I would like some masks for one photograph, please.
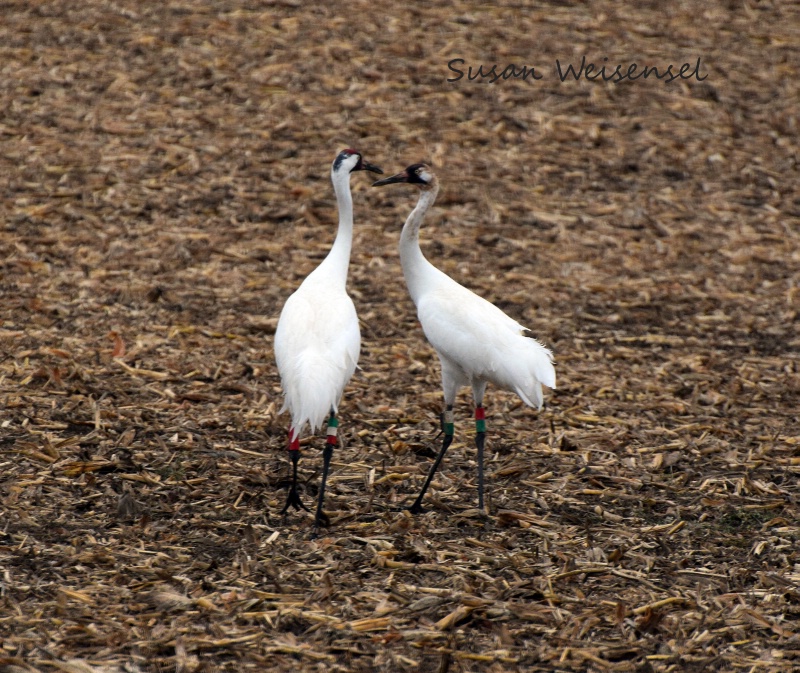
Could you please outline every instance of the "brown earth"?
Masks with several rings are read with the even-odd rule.
[[[800,671],[798,283],[800,279],[800,199],[797,192],[800,8],[782,2],[652,3],[616,10],[597,4],[547,7],[336,2],[310,9],[297,2],[82,2],[3,2],[0,26],[0,183],[2,187],[0,377],[0,671],[713,671]],[[341,409],[343,447],[335,454],[327,506],[333,525],[312,541],[308,514],[280,516],[288,471],[272,336],[283,301],[328,251],[337,226],[329,163],[347,145],[391,173],[422,159],[435,162],[444,187],[423,231],[424,250],[441,268],[530,327],[556,354],[559,387],[540,414],[491,386],[487,397],[489,518],[477,516],[470,397],[459,397],[455,442],[430,493],[428,514],[413,518],[403,512],[419,488],[436,449],[441,398],[438,360],[424,340],[402,282],[396,251],[399,230],[417,195],[410,186],[370,190],[368,174],[352,177],[357,222],[349,286],[363,322],[361,368],[348,387]],[[599,65],[700,64],[697,77],[610,83],[558,79],[556,60],[578,64],[582,54]],[[447,82],[454,57],[471,64],[535,66],[538,78]],[[321,440],[308,437],[301,462],[304,500],[312,503],[319,479]]]

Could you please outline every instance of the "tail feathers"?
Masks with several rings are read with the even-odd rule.
[[[280,415],[289,410],[292,417],[290,429],[295,437],[301,436],[307,424],[309,425],[312,433],[315,433],[323,424],[327,416],[331,410],[338,412],[338,404],[334,403],[326,406],[324,412],[319,412],[318,408],[314,410],[314,413],[310,413],[296,403],[292,405],[287,395],[279,412]],[[299,411],[293,410],[300,407]]]
[[[534,380],[530,386],[526,390],[518,386],[515,391],[523,401],[523,402],[529,406],[541,409],[543,405],[543,395],[542,384],[538,381]]]
[[[350,368],[338,367],[331,364],[324,358],[312,353],[303,353],[282,377],[282,385],[284,392],[284,402],[280,412],[289,411],[292,418],[291,428],[298,436],[308,422],[312,432],[316,432],[322,425],[331,410],[337,411],[344,387],[352,374],[355,364]]]
[[[513,389],[527,405],[541,409],[543,402],[543,385],[552,389],[556,389],[556,376],[551,352],[536,340],[528,341],[529,346],[522,357],[523,361],[519,370],[527,374],[527,380],[517,384]]]
[[[548,352],[548,360],[545,362],[541,362],[534,372],[534,374],[539,381],[544,385],[552,389],[556,389],[556,376],[554,367],[552,361],[552,355]]]

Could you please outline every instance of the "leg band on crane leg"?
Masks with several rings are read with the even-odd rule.
[[[333,450],[337,443],[338,426],[339,422],[332,408],[330,414],[326,434],[326,444],[323,451],[323,469],[312,536],[316,536],[320,526],[325,525],[329,525],[329,519],[323,510],[324,497],[330,464],[332,458]]]
[[[449,404],[442,415],[442,426],[444,434],[443,444],[431,468],[424,484],[417,498],[408,510],[413,514],[417,514],[423,512],[422,503],[424,496],[448,448],[453,441],[454,431],[454,415],[452,405]]]
[[[288,437],[288,445],[287,449],[291,458],[292,468],[292,475],[286,502],[280,514],[286,514],[289,508],[293,506],[296,510],[303,509],[307,511],[309,510],[302,502],[297,491],[297,487],[298,477],[297,473],[298,461],[300,453],[299,434],[295,434],[294,429],[290,429]]]
[[[485,410],[481,405],[476,405],[475,412],[476,436],[477,457],[478,469],[478,508],[484,510],[484,449],[486,429]]]

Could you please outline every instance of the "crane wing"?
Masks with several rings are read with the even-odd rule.
[[[418,306],[418,315],[427,339],[440,354],[476,373],[493,370],[497,357],[496,346],[507,333],[518,332],[523,328],[492,304],[463,287],[454,283],[451,287],[439,288],[422,296]]]
[[[555,387],[555,375],[550,352],[536,340],[527,336],[530,332],[494,305],[453,281],[424,294],[418,301],[418,315],[427,339],[443,359],[462,370],[467,380],[483,380],[490,381],[503,388],[517,392],[526,404],[541,406],[541,384]]]

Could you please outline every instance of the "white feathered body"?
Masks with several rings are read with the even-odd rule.
[[[450,404],[457,389],[468,384],[481,394],[487,382],[517,394],[527,405],[539,408],[543,405],[542,384],[555,389],[556,381],[551,352],[535,339],[525,335],[528,330],[497,307],[458,283],[429,262],[420,251],[418,237],[419,227],[426,211],[433,204],[438,188],[422,193],[420,201],[409,217],[401,234],[400,255],[405,279],[425,335],[440,357],[445,396]]]
[[[353,231],[353,215],[349,165],[337,171],[335,162],[331,175],[339,211],[339,225],[335,240],[328,255],[287,300],[280,315],[274,339],[274,352],[284,394],[284,403],[280,413],[287,410],[291,413],[293,437],[298,438],[307,422],[315,433],[331,410],[336,411],[346,385],[356,369],[360,350],[360,331],[355,307],[346,290]],[[347,160],[354,163],[357,158]]]
[[[456,388],[484,381],[492,383],[502,389],[515,392],[527,405],[541,408],[543,403],[542,384],[555,388],[555,374],[550,351],[533,338],[524,336],[526,329],[494,305],[442,274],[435,286],[422,294],[417,304],[418,316],[427,339],[439,354],[443,370],[443,380],[452,379]]]
[[[331,409],[337,410],[344,388],[356,369],[360,348],[360,331],[355,307],[344,286],[330,277],[324,261],[285,302],[275,334],[274,351],[284,393],[283,411],[290,410],[295,436],[299,435],[306,423],[310,424],[313,433],[321,426]]]

